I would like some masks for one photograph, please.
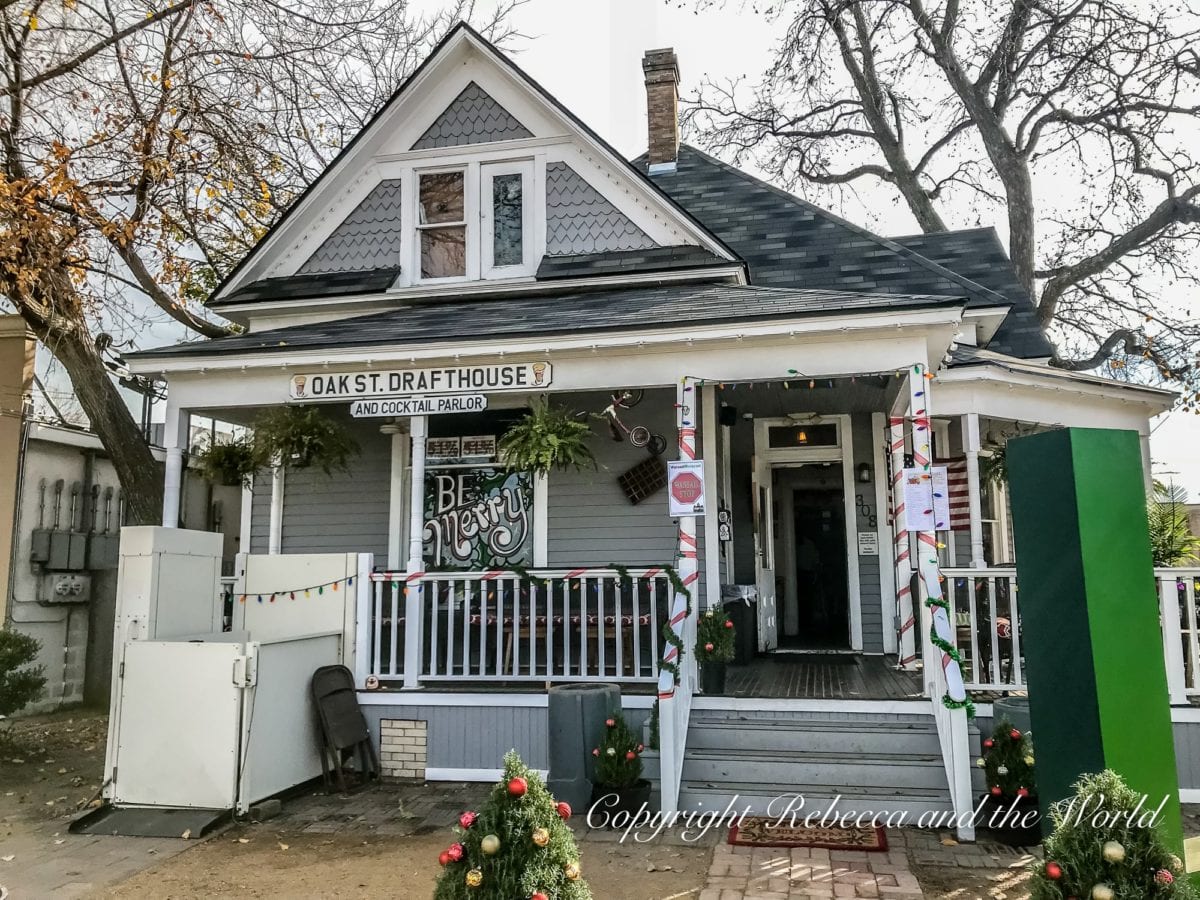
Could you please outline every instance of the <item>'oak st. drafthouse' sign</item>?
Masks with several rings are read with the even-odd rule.
[[[547,362],[533,362],[474,366],[466,366],[344,373],[306,373],[293,376],[290,383],[290,395],[293,400],[356,399],[372,397],[399,397],[415,395],[479,393],[543,389],[552,382],[552,366]]]

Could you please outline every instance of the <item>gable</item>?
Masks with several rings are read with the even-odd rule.
[[[397,265],[401,257],[402,196],[401,181],[395,178],[381,181],[301,266],[297,274],[363,271]]]
[[[546,255],[552,256],[648,249],[659,245],[565,162],[553,162],[546,165]]]
[[[455,146],[532,137],[532,133],[475,82],[471,81],[412,146],[413,150]]]

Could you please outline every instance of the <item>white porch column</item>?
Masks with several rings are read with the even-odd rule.
[[[179,528],[181,496],[184,462],[188,447],[190,414],[187,410],[174,406],[168,396],[164,434],[164,441],[166,453],[163,493],[162,527]]]
[[[905,421],[903,413],[908,403],[898,398],[889,420],[889,448],[891,464],[894,580],[896,614],[899,619],[897,649],[899,666],[907,670],[915,669],[918,654],[916,648],[916,619],[911,588],[912,567],[910,559],[910,537],[905,525],[903,476],[906,444],[904,429]]]
[[[277,464],[272,469],[271,496],[269,522],[268,553],[276,556],[282,552],[282,531],[285,479],[285,467],[281,464]]]
[[[979,417],[977,413],[968,413],[962,417],[961,423],[964,452],[966,460],[969,500],[970,536],[970,566],[977,569],[986,567],[984,552],[979,455],[981,447]]]
[[[380,427],[381,433],[390,436],[390,475],[387,554],[387,568],[389,572],[398,572],[403,564],[403,555],[404,549],[402,545],[403,527],[402,517],[403,511],[403,488],[404,472],[407,462],[407,437],[398,423],[388,423]]]
[[[411,467],[409,541],[406,582],[404,668],[404,689],[417,689],[421,687],[419,679],[423,650],[424,605],[422,597],[423,555],[424,498],[425,478],[426,448],[428,430],[428,417],[414,415],[410,420],[411,450]]]
[[[719,609],[721,604],[720,585],[720,549],[717,500],[718,494],[717,448],[719,439],[716,399],[716,386],[709,384],[701,387],[701,453],[705,463],[704,472],[704,488],[706,500],[704,519],[705,536],[704,553],[706,588],[706,609]]]

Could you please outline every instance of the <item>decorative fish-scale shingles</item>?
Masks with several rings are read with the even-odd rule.
[[[532,133],[475,82],[471,82],[449,105],[413,146],[414,150],[455,146],[532,137]]]
[[[551,256],[645,249],[658,246],[653,240],[566,163],[553,161],[546,166],[547,239],[546,253]]]
[[[402,222],[401,184],[399,179],[389,179],[379,183],[308,259],[299,270],[299,274],[362,271],[395,266],[399,263]]]

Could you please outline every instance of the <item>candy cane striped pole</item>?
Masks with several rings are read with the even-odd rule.
[[[902,485],[905,449],[904,417],[891,416],[889,420],[889,443],[891,470],[896,606],[899,625],[898,636],[898,654],[900,667],[907,670],[914,670],[917,659],[916,642],[916,620],[911,589],[912,566],[910,556],[910,537],[905,525],[904,491]]]
[[[917,565],[921,605],[930,611],[932,632],[944,643],[953,646],[954,635],[946,608],[942,604],[943,596],[936,530],[923,530],[917,534]],[[932,377],[922,364],[914,366],[909,379],[913,431],[912,432],[914,465],[926,474],[929,487],[929,505],[933,507],[930,387]],[[942,648],[931,642],[931,651],[938,654],[947,685],[946,693],[950,700],[960,704],[967,699],[960,665]]]

